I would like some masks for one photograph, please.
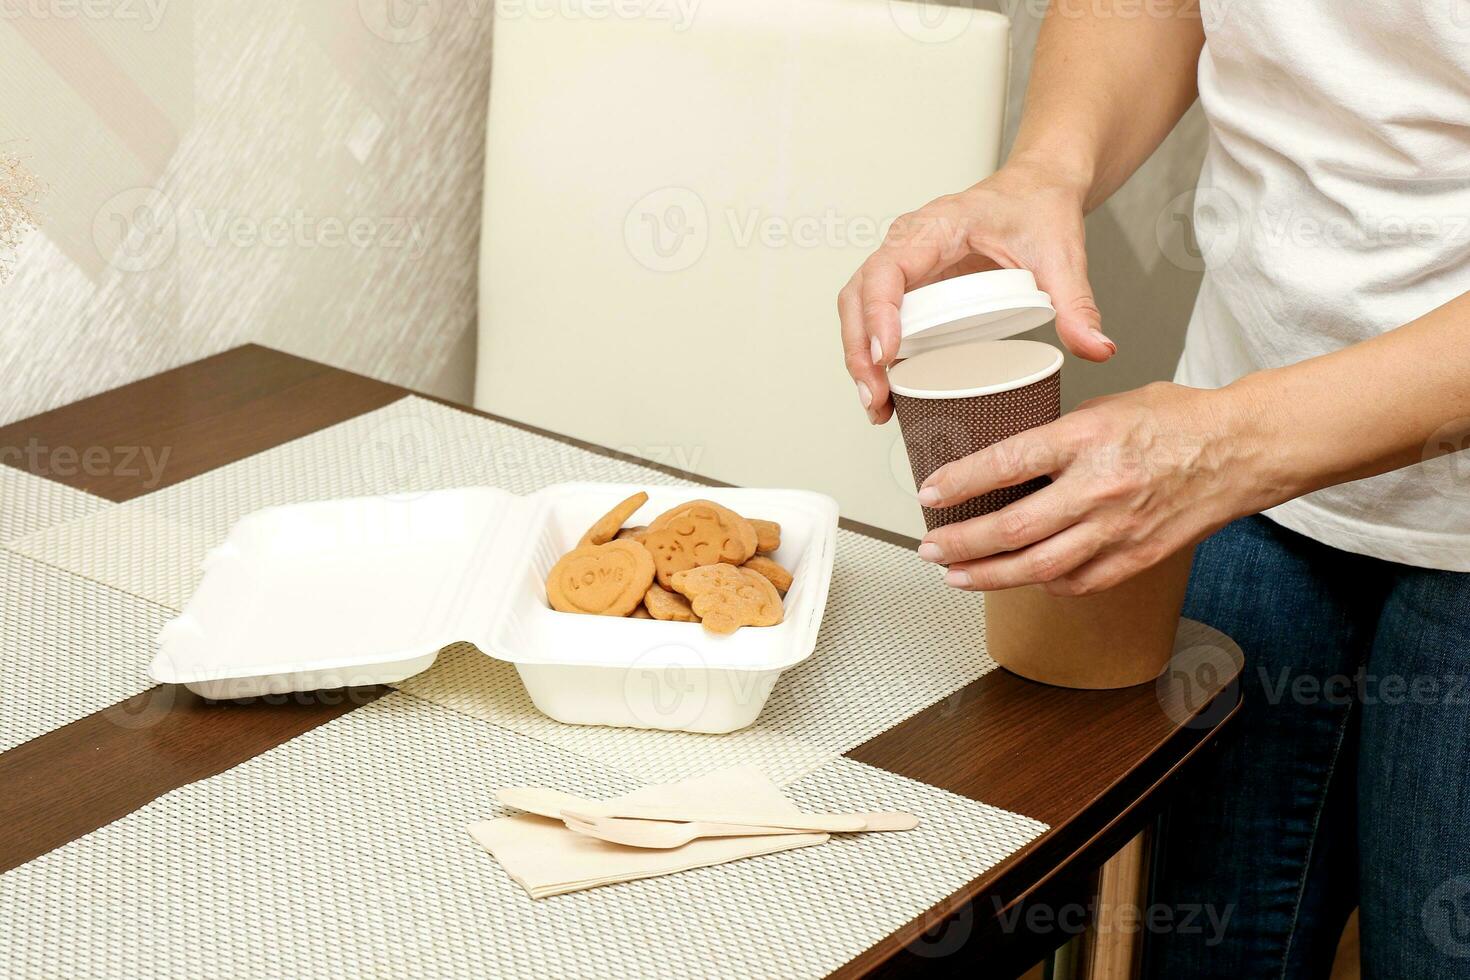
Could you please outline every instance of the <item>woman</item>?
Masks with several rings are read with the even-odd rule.
[[[921,488],[921,502],[938,507],[1045,474],[1051,485],[1002,511],[928,534],[919,555],[945,565],[948,585],[977,592],[1036,583],[1070,596],[1109,588],[1178,549],[1200,540],[1185,613],[1229,633],[1247,653],[1242,710],[1216,752],[1175,798],[1160,851],[1157,901],[1230,915],[1223,942],[1199,934],[1151,936],[1148,972],[1161,977],[1325,976],[1346,916],[1360,902],[1364,973],[1388,978],[1470,976],[1470,457],[1470,314],[1470,5],[1207,0],[1203,3],[1057,2],[1039,38],[1023,122],[1007,165],[985,181],[903,217],[838,298],[847,365],[872,423],[891,416],[885,370],[899,344],[898,304],[908,288],[993,266],[1030,268],[1055,301],[1059,337],[1076,356],[1101,363],[1114,354],[1086,276],[1082,218],[1121,185],[1199,97],[1212,133],[1200,186],[1225,223],[1201,229],[1208,267],[1174,385],[1162,383],[1088,403],[1062,419],[944,467]]]

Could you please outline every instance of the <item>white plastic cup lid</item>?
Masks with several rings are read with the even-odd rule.
[[[1046,324],[1056,317],[1049,295],[1039,289],[1031,272],[1023,269],[1002,269],[964,275],[915,289],[905,294],[900,309],[901,339],[897,357],[904,358],[957,343],[1003,339]]]

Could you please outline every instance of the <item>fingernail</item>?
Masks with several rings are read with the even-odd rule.
[[[1118,348],[1117,344],[1111,339],[1099,331],[1098,336],[1109,349],[1112,354],[1116,355]]]
[[[856,383],[861,404],[865,410],[871,408],[873,397],[870,389],[864,382],[858,381]]]
[[[934,487],[927,487],[920,490],[918,494],[918,500],[921,505],[927,507],[933,507],[938,506],[942,499],[942,495],[938,489]]]
[[[931,542],[923,542],[919,547],[917,551],[918,557],[925,561],[932,562],[939,562],[942,558],[942,552],[939,546]]]
[[[946,585],[959,588],[968,587],[971,583],[971,576],[966,570],[960,569],[951,569],[946,573],[944,581]]]
[[[873,337],[871,341],[870,354],[872,361],[875,365],[881,365],[883,362],[883,349],[881,343],[877,337]]]

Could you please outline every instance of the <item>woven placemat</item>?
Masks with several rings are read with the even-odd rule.
[[[532,902],[464,832],[469,822],[503,814],[492,798],[499,785],[540,784],[597,797],[629,791],[637,782],[604,766],[401,693],[370,704],[213,778],[178,789],[116,822],[0,877],[0,975],[15,978],[161,976],[204,978],[470,977],[673,978],[819,977],[829,972],[1013,853],[1046,829],[1033,821],[847,760],[834,761],[789,787],[788,793],[803,809],[903,808],[922,815],[921,828],[910,833],[865,835],[712,868]]]
[[[482,485],[499,487],[521,495],[565,480],[695,486],[655,470],[600,455],[420,398],[407,397],[385,407],[90,516],[29,535],[11,544],[12,549],[174,609],[181,609],[198,584],[201,559],[241,516],[265,507],[316,500]]]
[[[446,649],[432,669],[398,684],[403,690],[589,757],[649,782],[669,782],[737,764],[756,764],[783,785],[943,699],[995,666],[984,651],[984,624],[979,598],[939,587],[934,570],[905,549],[843,530],[839,535],[834,579],[816,650],[809,659],[782,674],[759,718],[752,727],[725,736],[564,725],[537,712],[511,666],[488,657],[465,644]]]
[[[417,695],[599,760],[636,777],[661,783],[744,762],[759,764],[784,784],[956,691],[994,667],[985,650],[980,598],[937,586],[938,573],[907,550],[863,535],[840,531],[834,580],[817,650],[811,659],[783,675],[755,728],[723,738],[565,726],[545,718],[531,706],[512,668],[454,647],[432,671],[403,685]],[[105,511],[31,535],[14,546],[27,554],[169,607],[180,608],[197,584],[199,561],[240,516],[262,507],[317,499],[482,484],[527,493],[559,481],[597,481],[696,486],[646,467],[610,458],[412,396],[344,423]]]
[[[145,671],[153,655],[155,634],[173,614],[170,610],[0,548],[0,752],[113,705],[153,686]],[[119,711],[116,717],[118,724],[133,725],[139,721]]]
[[[5,545],[43,529],[79,518],[112,505],[109,501],[45,478],[21,471],[6,465],[0,465],[0,545]]]

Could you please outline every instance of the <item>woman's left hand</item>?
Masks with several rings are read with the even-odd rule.
[[[921,487],[919,503],[931,507],[952,506],[989,491],[1048,475],[1052,484],[996,512],[929,532],[919,550],[920,558],[949,565],[945,583],[964,590],[989,591],[1039,583],[1055,595],[1081,595],[1110,588],[1206,536],[1229,521],[1275,502],[1262,465],[1266,441],[1257,434],[1253,411],[1242,407],[1232,389],[1208,390],[1157,382],[1140,389],[1089,401],[1053,423],[1024,432],[938,469]]]

